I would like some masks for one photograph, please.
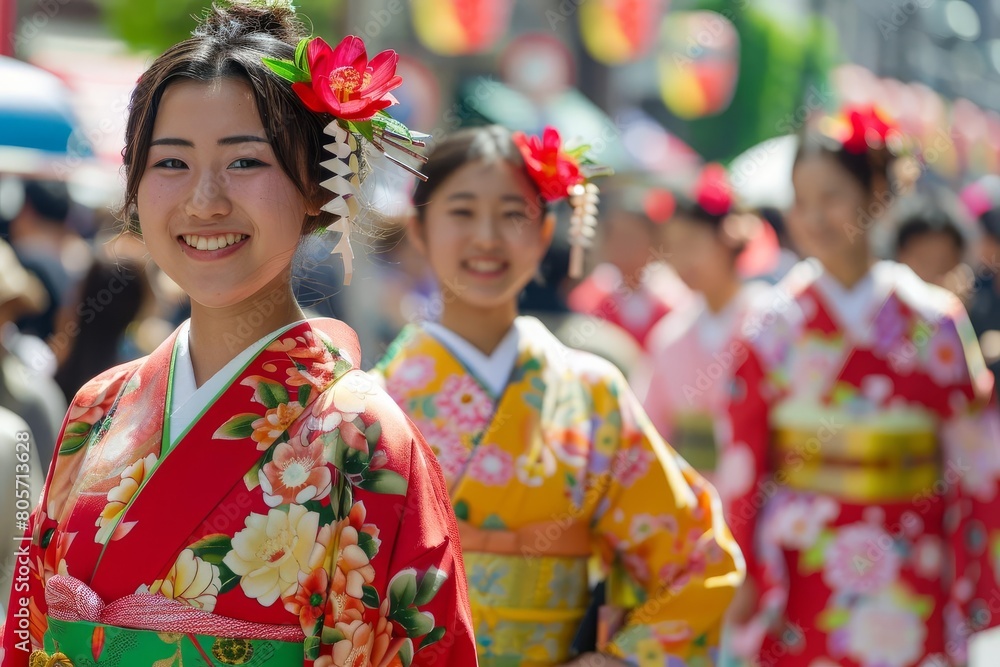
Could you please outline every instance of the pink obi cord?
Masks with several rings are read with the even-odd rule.
[[[253,622],[212,614],[157,594],[136,593],[105,604],[96,593],[80,580],[71,576],[53,575],[45,586],[45,597],[48,608],[48,615],[55,619],[66,621],[82,621],[112,626],[152,631],[207,635],[227,638],[271,640],[293,642],[303,642],[304,634],[298,625],[279,625]]]

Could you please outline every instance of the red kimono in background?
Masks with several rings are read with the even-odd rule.
[[[853,291],[844,290],[812,259],[796,266],[774,292],[768,304],[752,311],[743,326],[747,344],[735,374],[729,411],[731,432],[726,434],[717,482],[733,532],[742,547],[759,592],[757,616],[733,635],[735,649],[769,667],[944,667],[965,663],[967,635],[995,624],[1000,615],[995,562],[1000,546],[1000,427],[992,400],[993,384],[962,306],[953,295],[923,283],[906,266],[879,262]]]
[[[62,652],[74,665],[265,664],[332,666],[476,665],[476,655],[455,521],[440,469],[431,450],[392,400],[355,366],[361,357],[354,332],[338,321],[321,319],[303,322],[278,335],[231,378],[173,446],[167,437],[175,334],[147,358],[110,370],[85,385],[71,404],[41,502],[29,521],[24,590],[16,582],[0,653],[2,667],[20,667]]]
[[[653,263],[647,266],[638,288],[633,290],[624,283],[620,271],[612,264],[600,264],[569,294],[568,303],[571,310],[612,323],[626,331],[644,348],[649,334],[655,325],[675,308],[691,299],[691,293],[668,266]]]

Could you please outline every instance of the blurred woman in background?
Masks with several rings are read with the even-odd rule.
[[[750,576],[732,611],[739,628],[733,644],[744,656],[777,667],[909,667],[965,664],[967,636],[993,622],[983,611],[998,584],[990,555],[1000,523],[999,413],[985,407],[995,399],[993,376],[987,371],[963,306],[953,294],[924,282],[903,264],[874,260],[867,237],[895,196],[887,175],[899,134],[874,108],[845,110],[845,122],[805,137],[794,162],[795,203],[787,221],[798,246],[814,256],[793,268],[767,301],[751,311],[743,327],[747,351],[731,387],[729,434],[723,445],[723,468],[739,473],[718,480],[730,523],[746,555]]]
[[[638,364],[633,376],[633,385],[651,420],[658,430],[685,459],[698,470],[711,478],[716,469],[716,425],[728,405],[729,378],[745,352],[734,340],[753,295],[766,287],[758,284],[744,285],[737,267],[741,252],[763,224],[754,215],[737,213],[724,168],[718,165],[709,165],[703,171],[689,196],[678,197],[676,211],[664,230],[667,251],[673,268],[696,297],[662,319],[651,332],[647,343],[648,353],[646,360]]]

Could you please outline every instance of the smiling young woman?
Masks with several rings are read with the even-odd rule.
[[[459,523],[481,665],[546,667],[555,665],[710,664],[716,659],[721,617],[742,577],[742,560],[723,521],[715,491],[659,438],[619,371],[598,357],[563,346],[537,319],[518,315],[518,297],[535,274],[553,236],[554,222],[548,206],[580,183],[555,131],[547,129],[545,142],[520,140],[500,126],[464,130],[438,142],[426,165],[428,181],[417,186],[409,234],[434,271],[443,295],[441,319],[405,328],[376,369],[390,393],[424,433],[441,462]],[[574,639],[590,603],[588,562],[595,553],[600,556],[611,581],[596,648],[574,657]]]
[[[476,659],[457,529],[438,463],[426,443],[386,394],[357,366],[361,353],[354,331],[334,319],[305,319],[291,292],[291,261],[302,236],[335,223],[355,205],[346,189],[357,180],[356,141],[347,130],[389,104],[383,97],[396,85],[394,52],[383,52],[369,63],[360,38],[347,38],[334,52],[320,39],[300,44],[293,11],[278,1],[215,6],[191,39],[173,47],[153,63],[133,92],[126,138],[127,187],[124,213],[137,227],[153,259],[191,297],[192,317],[150,356],[105,372],[82,387],[70,406],[40,504],[28,524],[26,574],[9,609],[0,656],[2,666],[109,664],[264,664],[333,666],[474,665]],[[273,63],[329,52],[349,63],[329,75],[380,82],[378,92],[358,85],[337,95],[351,119],[308,103],[275,72],[275,67],[301,80],[304,72]],[[332,143],[342,161],[331,180],[321,173],[322,145]],[[311,62],[314,77],[326,76],[320,62]],[[322,188],[333,182],[343,188],[331,195]]]

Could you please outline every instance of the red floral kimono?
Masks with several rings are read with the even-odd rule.
[[[671,269],[661,264],[652,263],[646,267],[639,287],[634,290],[626,285],[619,270],[611,264],[601,264],[577,286],[573,289],[568,298],[568,305],[573,311],[598,318],[616,325],[627,332],[645,349],[647,339],[654,326],[673,310],[691,299],[690,291]]]
[[[735,374],[730,406],[731,432],[725,440],[717,484],[727,507],[729,524],[742,547],[759,592],[759,615],[732,637],[737,650],[773,667],[943,667],[965,664],[967,636],[996,623],[1000,609],[995,572],[1000,545],[1000,428],[992,401],[993,377],[986,369],[964,310],[953,295],[923,283],[906,266],[881,261],[852,291],[839,286],[814,260],[797,264],[777,289],[772,300],[751,313],[745,323],[746,346]]]
[[[41,664],[82,665],[308,665],[323,666],[476,665],[476,658],[456,526],[439,467],[427,445],[390,398],[355,366],[361,355],[354,332],[336,320],[305,321],[275,335],[227,383],[173,446],[166,434],[174,375],[176,333],[149,357],[105,372],[82,388],[70,407],[40,505],[31,517],[15,578],[0,657],[3,667]]]

